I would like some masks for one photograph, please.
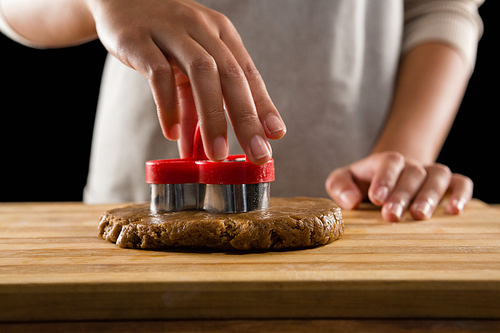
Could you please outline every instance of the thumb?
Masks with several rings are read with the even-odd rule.
[[[351,171],[347,168],[340,168],[331,172],[326,181],[325,186],[326,190],[329,195],[342,209],[346,209],[348,210],[356,208],[361,202],[363,198],[362,194],[355,182]]]

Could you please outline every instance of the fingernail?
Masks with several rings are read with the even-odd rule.
[[[460,213],[463,212],[464,208],[465,208],[466,200],[462,199],[455,199],[452,201],[452,205],[455,206]]]
[[[380,186],[376,191],[374,195],[374,199],[380,203],[384,203],[387,197],[389,190],[386,186]]]
[[[352,209],[357,202],[358,200],[358,196],[356,192],[351,190],[347,190],[339,194],[339,199],[342,203],[339,203],[343,208],[348,209]]]
[[[417,204],[414,209],[415,212],[419,212],[425,219],[428,219],[430,216],[431,211],[432,207],[430,203],[426,201]]]
[[[396,216],[399,221],[402,218],[403,208],[403,206],[399,203],[389,203],[387,207],[387,210],[392,214]]]
[[[271,114],[266,118],[265,123],[267,130],[270,134],[274,134],[279,132],[286,131],[286,128],[283,122],[276,116]]]
[[[174,125],[170,128],[169,135],[169,139],[174,141],[179,139],[180,137],[181,128],[179,123],[178,123]]]
[[[254,158],[254,159],[259,160],[270,156],[270,151],[265,141],[261,136],[257,135],[255,135],[252,139],[250,143],[250,147],[251,153]]]
[[[227,158],[228,154],[228,149],[227,142],[225,138],[221,136],[219,136],[214,140],[212,150],[213,148],[213,156],[215,160],[221,161]]]

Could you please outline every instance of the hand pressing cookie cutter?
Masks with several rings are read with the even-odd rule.
[[[192,158],[155,160],[146,162],[146,182],[150,184],[150,208],[153,213],[192,210],[201,210],[220,213],[238,213],[269,208],[270,190],[270,182],[275,179],[273,158],[263,165],[255,165],[248,160],[245,155],[231,155],[225,160],[221,162],[215,162],[208,160],[203,147],[199,126],[196,127],[193,149],[193,154]]]

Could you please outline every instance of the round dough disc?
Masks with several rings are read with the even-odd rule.
[[[157,249],[165,249],[177,247],[192,248],[207,248],[225,250],[257,250],[302,248],[327,244],[341,237],[344,230],[344,223],[340,208],[329,199],[300,197],[292,198],[278,198],[272,197],[270,203],[270,208],[258,211],[224,214],[201,211],[188,211],[153,214],[149,208],[149,204],[137,204],[106,211],[101,217],[99,225],[99,236],[124,248]]]

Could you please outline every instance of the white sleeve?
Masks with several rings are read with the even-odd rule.
[[[42,45],[38,44],[27,39],[20,35],[13,29],[12,28],[5,18],[1,4],[1,0],[0,3],[0,32],[11,39],[23,45],[34,48],[44,48]]]
[[[416,45],[427,42],[436,41],[443,42],[457,49],[460,53],[472,72],[475,62],[478,42],[482,35],[483,29],[483,24],[478,12],[478,8],[485,0],[405,0],[405,14],[403,48],[403,52],[407,52]]]

